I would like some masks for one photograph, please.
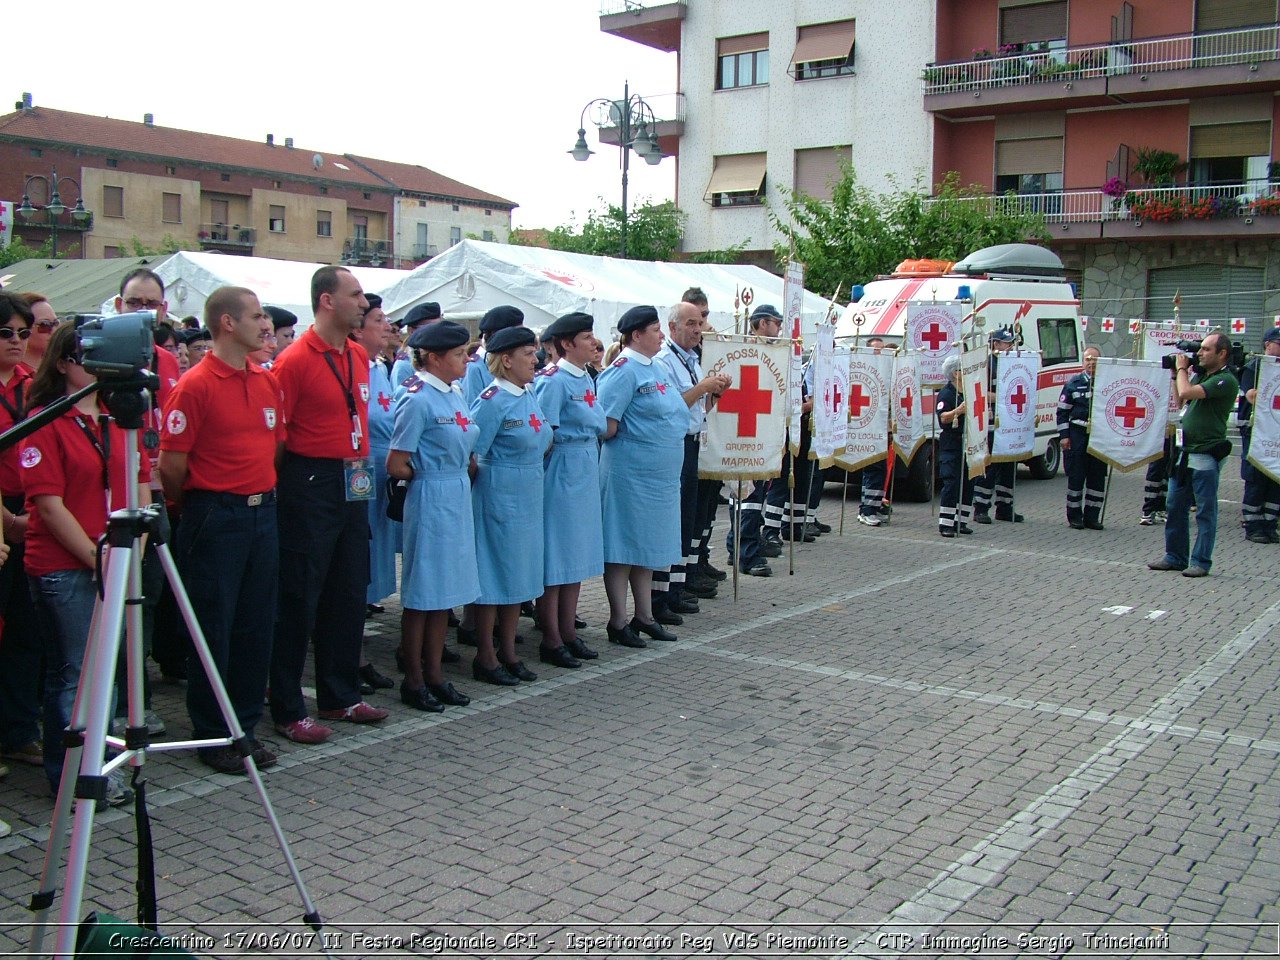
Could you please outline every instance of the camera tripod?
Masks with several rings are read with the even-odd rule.
[[[98,579],[102,586],[95,602],[79,685],[64,743],[67,747],[38,894],[33,895],[29,908],[36,913],[28,954],[42,957],[48,911],[54,902],[58,870],[71,824],[70,846],[54,956],[60,959],[75,957],[78,918],[83,896],[96,807],[107,795],[108,773],[129,764],[137,781],[149,753],[231,746],[241,756],[302,902],[304,922],[318,932],[323,923],[311,900],[253,758],[253,741],[242,729],[169,550],[159,505],[140,506],[138,501],[139,435],[148,406],[147,378],[120,381],[103,380],[45,409],[20,435],[16,429],[0,439],[0,446],[14,442],[70,408],[76,400],[96,389],[124,435],[126,508],[110,513],[106,534],[99,548]],[[151,538],[230,736],[218,739],[151,743],[145,721],[141,570],[144,535]],[[122,626],[126,635],[128,720],[124,739],[108,736]],[[153,877],[142,877],[138,886],[145,902],[140,905],[138,922],[154,930],[157,926]],[[140,870],[150,871],[149,837],[140,851]],[[145,789],[140,789],[137,800],[145,822]],[[106,748],[122,751],[104,762]]]

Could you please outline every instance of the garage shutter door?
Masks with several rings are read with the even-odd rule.
[[[1148,273],[1148,294],[1152,299],[1148,302],[1147,319],[1170,320],[1174,317],[1172,298],[1179,291],[1182,297],[1181,317],[1185,322],[1208,318],[1226,329],[1228,320],[1235,317],[1249,317],[1248,328],[1242,340],[1250,350],[1260,350],[1262,336],[1270,322],[1263,319],[1264,303],[1265,271],[1260,267],[1244,267],[1203,264],[1192,266],[1154,269]]]

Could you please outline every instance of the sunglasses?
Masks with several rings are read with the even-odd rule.
[[[9,340],[16,337],[20,340],[27,340],[31,334],[30,328],[16,329],[9,327],[0,327],[0,339]]]
[[[48,332],[54,330],[58,325],[59,321],[52,321],[47,320],[43,321],[37,321],[34,326],[42,331]]]

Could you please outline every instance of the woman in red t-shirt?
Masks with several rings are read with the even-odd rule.
[[[149,457],[140,455],[138,476],[125,477],[125,434],[111,421],[102,420],[96,395],[91,394],[28,437],[18,454],[30,519],[27,531],[25,561],[46,659],[44,703],[44,768],[54,790],[58,788],[64,754],[61,732],[69,723],[85,651],[96,594],[95,574],[99,538],[106,530],[109,509],[121,509],[127,504],[127,483],[138,483],[139,503],[149,502]],[[72,322],[57,328],[31,387],[30,404],[33,411],[88,386],[96,377],[83,369],[79,338]],[[128,801],[128,792],[114,783],[108,798],[113,804]]]

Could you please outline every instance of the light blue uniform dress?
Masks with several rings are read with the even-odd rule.
[[[485,359],[486,355],[483,351],[477,351],[477,355],[470,360],[461,382],[463,395],[467,403],[471,404],[494,382],[494,378],[488,367]]]
[[[397,352],[396,359],[391,374],[391,378],[392,384],[398,387],[415,374],[411,358],[403,352]]]
[[[554,445],[545,467],[544,498],[544,583],[549,586],[581,582],[602,575],[604,565],[598,441],[606,429],[606,416],[594,393],[594,384],[585,371],[563,360],[536,378],[533,387],[548,424],[554,429]]]
[[[387,518],[386,461],[393,433],[394,415],[392,407],[394,394],[387,364],[381,361],[370,361],[368,420],[370,452],[374,475],[374,498],[369,501],[370,547],[370,581],[367,591],[367,603],[377,603],[396,592],[396,554],[400,544],[400,524]]]
[[[470,406],[477,433],[474,451],[478,460],[478,471],[472,492],[477,564],[480,582],[479,604],[507,605],[538,598],[543,592],[543,460],[553,436],[531,389],[521,389],[504,380],[495,380]]]
[[[689,423],[689,409],[665,367],[628,348],[601,374],[597,382],[600,403],[607,418],[620,421],[615,436],[603,444],[600,465],[604,534],[604,562],[632,565],[659,570],[681,563],[680,500],[680,476],[684,455],[684,439]]]
[[[430,374],[423,373],[406,388],[396,403],[392,449],[411,453],[415,476],[409,485],[404,511],[404,541],[401,598],[404,608],[416,610],[440,610],[475,601],[480,591],[476,558],[468,462],[479,432],[472,422],[461,394]]]

